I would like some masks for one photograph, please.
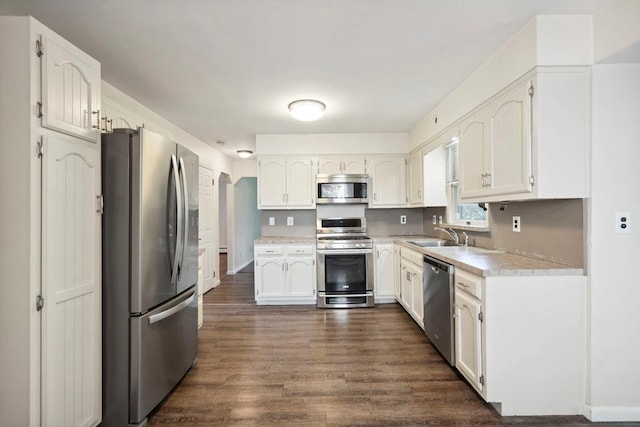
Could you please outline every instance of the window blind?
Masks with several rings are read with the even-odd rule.
[[[454,185],[458,184],[459,177],[458,164],[459,159],[458,148],[458,140],[459,139],[455,138],[447,144],[445,146],[447,150],[447,184]]]

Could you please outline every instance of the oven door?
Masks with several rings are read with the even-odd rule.
[[[333,249],[331,250],[318,250],[318,307],[369,307],[374,305],[373,288],[374,284],[373,267],[373,249],[351,249],[339,250]]]

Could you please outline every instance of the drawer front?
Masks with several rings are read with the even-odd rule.
[[[295,245],[297,246],[292,246],[286,247],[286,254],[289,255],[313,255],[314,251],[314,250],[313,246],[309,245]]]
[[[254,251],[254,255],[284,255],[284,247],[280,245],[256,245]]]
[[[463,271],[458,269],[455,273],[455,284],[456,288],[466,292],[472,295],[481,300],[482,298],[482,278]]]

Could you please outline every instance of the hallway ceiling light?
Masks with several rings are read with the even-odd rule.
[[[302,121],[313,121],[317,120],[323,116],[326,107],[324,103],[316,100],[306,99],[293,101],[288,106],[288,107],[292,116],[296,119]]]
[[[253,153],[252,151],[248,150],[237,150],[237,152],[238,156],[244,159],[249,158]]]

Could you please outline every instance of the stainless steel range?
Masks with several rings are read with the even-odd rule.
[[[373,240],[366,235],[366,218],[318,218],[317,223],[318,291],[318,307],[331,308],[374,307]]]

